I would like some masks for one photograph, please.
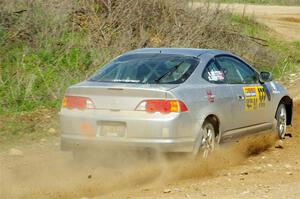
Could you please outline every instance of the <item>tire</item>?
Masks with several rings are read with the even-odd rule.
[[[217,130],[216,126],[213,121],[209,120],[208,120],[204,122],[204,123],[201,130],[202,130],[202,134],[201,143],[199,151],[203,158],[207,158],[215,149],[216,145],[216,128]]]
[[[284,139],[285,137],[286,132],[286,128],[287,124],[286,125],[287,119],[287,115],[286,108],[284,104],[280,104],[278,107],[275,118],[276,119],[275,130],[275,131],[280,139]]]

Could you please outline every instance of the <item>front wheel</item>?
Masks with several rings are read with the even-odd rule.
[[[280,139],[284,139],[285,137],[286,132],[286,128],[287,124],[286,125],[287,119],[287,117],[286,108],[284,104],[280,104],[277,110],[276,115],[276,125],[275,129]]]

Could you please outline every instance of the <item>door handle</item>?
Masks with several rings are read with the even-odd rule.
[[[243,95],[238,95],[237,98],[238,96],[238,100],[245,100],[245,96]]]

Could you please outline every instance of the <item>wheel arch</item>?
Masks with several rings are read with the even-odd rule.
[[[218,117],[214,114],[211,113],[206,116],[202,118],[205,118],[202,120],[201,129],[204,127],[205,123],[205,122],[209,121],[209,122],[213,123],[214,127],[216,128],[216,132],[215,136],[218,136],[217,141],[219,144],[220,140],[220,122],[219,117]],[[199,151],[201,145],[202,135],[203,134],[199,133],[195,141],[194,147],[193,150],[193,155],[197,155]]]
[[[212,122],[215,128],[217,129],[215,129],[216,131],[216,135],[214,136],[219,136],[220,134],[220,119],[214,114],[208,114],[210,115],[206,116],[204,120],[203,121],[202,127],[204,125],[206,121],[208,121]]]
[[[291,125],[292,124],[293,108],[293,101],[291,97],[287,96],[283,96],[279,102],[277,108],[276,112],[277,114],[278,106],[279,108],[280,104],[284,104],[286,108],[287,115],[287,119],[286,123],[287,125]],[[275,116],[276,117],[276,113]]]

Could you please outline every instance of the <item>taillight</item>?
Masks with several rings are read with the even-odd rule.
[[[141,102],[136,109],[137,110],[141,111],[154,112],[168,113],[173,112],[185,112],[188,110],[186,106],[182,101],[178,100],[145,100]]]
[[[95,109],[95,106],[92,100],[86,97],[72,96],[65,96],[63,100],[62,106],[63,108],[76,109]]]

